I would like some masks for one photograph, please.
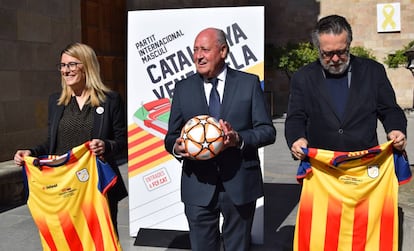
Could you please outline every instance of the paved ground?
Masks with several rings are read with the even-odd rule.
[[[275,119],[274,124],[278,133],[276,143],[265,148],[265,160],[264,164],[265,168],[265,234],[264,236],[265,244],[252,247],[252,251],[279,251],[291,250],[291,244],[293,236],[296,208],[300,192],[300,188],[297,184],[295,178],[296,167],[298,163],[292,160],[288,151],[283,134],[284,126],[284,119]],[[25,250],[36,251],[41,251],[38,233],[26,206],[22,206],[0,214],[0,251],[6,250],[21,251]],[[143,251],[159,251],[164,250],[173,251],[179,249],[174,249],[150,247],[134,246],[135,238],[129,237],[128,200],[127,198],[120,202],[119,209],[119,224],[120,238],[123,250],[128,251],[140,250]],[[414,197],[413,193],[405,191],[403,196],[400,200],[414,207]],[[407,149],[410,160],[414,160],[414,136],[409,138]],[[409,137],[414,131],[414,115],[408,115],[409,125]],[[125,181],[127,181],[126,165],[121,166]],[[385,142],[385,138],[380,127],[380,143]],[[414,250],[406,248],[402,250]]]

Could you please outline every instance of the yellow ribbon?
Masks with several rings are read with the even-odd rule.
[[[394,29],[396,28],[396,24],[393,18],[395,11],[394,6],[390,4],[387,4],[383,6],[382,13],[385,19],[382,24],[382,29],[384,29],[385,30],[388,25],[391,25],[392,29]]]

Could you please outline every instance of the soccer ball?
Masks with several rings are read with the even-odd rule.
[[[190,154],[190,158],[196,160],[207,160],[212,158],[219,154],[223,150],[224,133],[219,123],[215,118],[208,115],[200,115],[192,118],[185,124],[181,131],[181,137],[186,151]]]

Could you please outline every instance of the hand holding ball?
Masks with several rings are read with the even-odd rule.
[[[218,155],[223,149],[224,133],[219,123],[215,118],[208,115],[200,115],[190,119],[184,126],[181,131],[181,138],[183,139],[183,143],[186,150],[190,155],[190,158],[196,160],[207,160],[212,158]]]

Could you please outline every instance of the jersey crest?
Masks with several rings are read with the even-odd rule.
[[[89,173],[88,173],[87,169],[83,169],[81,170],[76,172],[77,178],[78,176],[79,181],[84,182],[88,181],[89,177]]]

